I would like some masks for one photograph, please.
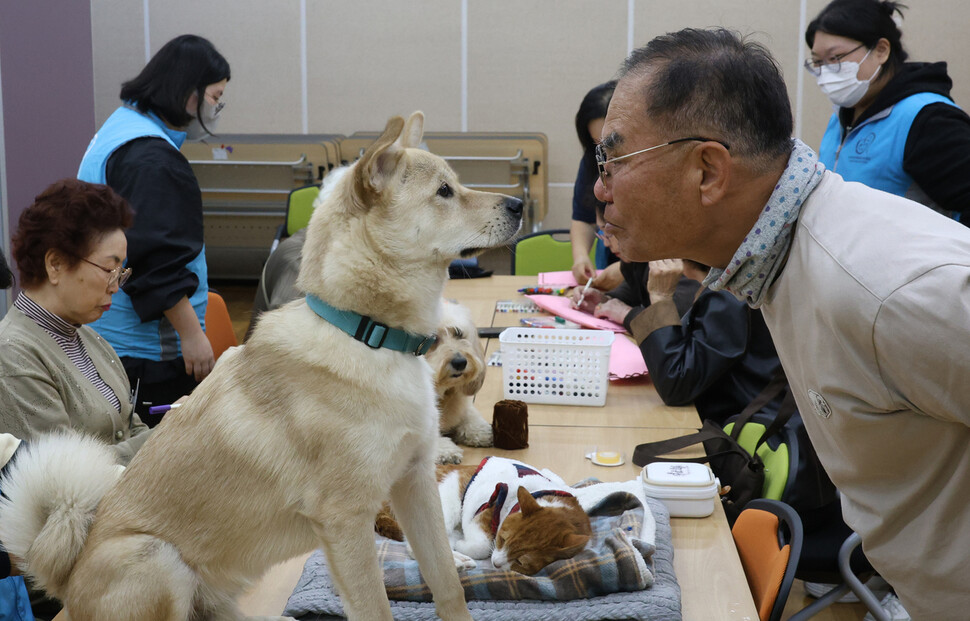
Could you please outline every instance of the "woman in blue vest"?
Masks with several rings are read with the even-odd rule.
[[[78,178],[90,182],[107,184],[129,201],[135,212],[134,224],[128,231],[128,265],[134,276],[113,296],[111,308],[92,325],[116,350],[138,395],[136,410],[145,423],[154,426],[161,418],[148,414],[148,406],[167,404],[188,393],[210,372],[215,360],[203,328],[208,294],[207,273],[204,249],[201,190],[188,162],[179,149],[184,140],[200,138],[213,131],[223,104],[222,96],[230,75],[229,64],[208,40],[194,35],[182,35],[166,43],[135,78],[123,83],[120,94],[122,105],[107,119],[91,141],[81,163]]]
[[[908,56],[901,43],[901,34],[895,18],[905,6],[893,1],[863,0],[833,0],[809,25],[804,36],[812,55],[805,65],[835,108],[820,145],[819,156],[826,167],[850,181],[858,181],[875,188],[915,200],[958,219],[970,205],[970,118],[950,98],[951,82],[945,62],[925,63],[905,62]]]

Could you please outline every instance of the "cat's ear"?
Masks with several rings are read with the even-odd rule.
[[[520,507],[523,517],[527,517],[532,514],[540,510],[540,506],[533,496],[523,487],[519,487],[517,491],[517,495]]]
[[[568,558],[576,554],[586,546],[590,538],[588,535],[570,534],[564,538],[563,544],[566,553],[569,554]]]

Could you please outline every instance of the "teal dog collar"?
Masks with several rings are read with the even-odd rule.
[[[420,356],[425,355],[437,340],[437,335],[415,335],[400,329],[393,328],[352,311],[338,310],[312,294],[308,294],[305,299],[309,307],[319,316],[357,340],[374,349],[385,348]]]

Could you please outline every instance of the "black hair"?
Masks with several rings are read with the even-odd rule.
[[[592,152],[599,138],[591,136],[589,132],[589,123],[597,119],[606,117],[609,103],[616,85],[616,79],[611,81],[595,86],[584,97],[575,118],[575,123],[577,135],[582,145],[584,152]]]
[[[722,28],[704,29],[687,29],[660,36],[630,54],[621,70],[621,80],[632,74],[645,76],[643,94],[647,112],[667,140],[700,135],[729,144],[732,155],[748,157],[759,169],[771,166],[778,157],[789,154],[792,146],[793,119],[787,90],[778,64],[764,46],[744,39],[738,34]]]
[[[7,264],[4,256],[2,250],[0,250],[0,290],[9,288],[13,283],[13,275]]]
[[[137,109],[143,113],[153,112],[174,127],[185,127],[193,118],[185,109],[187,101],[194,91],[198,96],[196,115],[206,130],[201,113],[206,87],[211,84],[230,79],[230,67],[226,60],[206,38],[188,34],[179,36],[166,43],[150,60],[136,77],[123,83],[119,97],[124,101],[133,103]]]
[[[902,16],[902,9],[909,8],[900,3],[888,0],[832,0],[809,24],[805,33],[805,41],[810,49],[814,44],[815,36],[818,31],[858,41],[870,49],[874,47],[882,37],[890,43],[890,53],[887,68],[894,74],[909,57],[901,42],[902,33],[893,18],[894,12]]]

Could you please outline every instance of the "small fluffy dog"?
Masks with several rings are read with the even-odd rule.
[[[484,420],[473,404],[473,398],[484,382],[486,369],[484,353],[475,325],[467,308],[449,300],[443,300],[437,342],[428,353],[427,358],[433,372],[440,413],[440,433],[437,457],[437,463],[461,463],[463,451],[457,444],[476,447],[492,446],[493,441],[491,425]]]
[[[88,459],[54,479],[42,468],[18,468],[38,460],[17,460],[3,483],[6,496],[0,507],[0,539],[39,586],[64,602],[71,621],[234,621],[242,618],[234,602],[242,592],[272,565],[322,546],[349,620],[392,621],[373,540],[374,517],[388,497],[429,585],[441,620],[471,621],[442,519],[434,466],[439,419],[430,366],[421,354],[439,327],[440,302],[450,262],[511,240],[521,224],[521,200],[465,188],[443,159],[418,148],[423,134],[423,115],[415,112],[407,122],[395,116],[359,160],[323,188],[309,226],[297,285],[309,295],[261,316],[247,344],[227,353],[175,414],[167,416],[102,499],[81,486],[90,477]]]

